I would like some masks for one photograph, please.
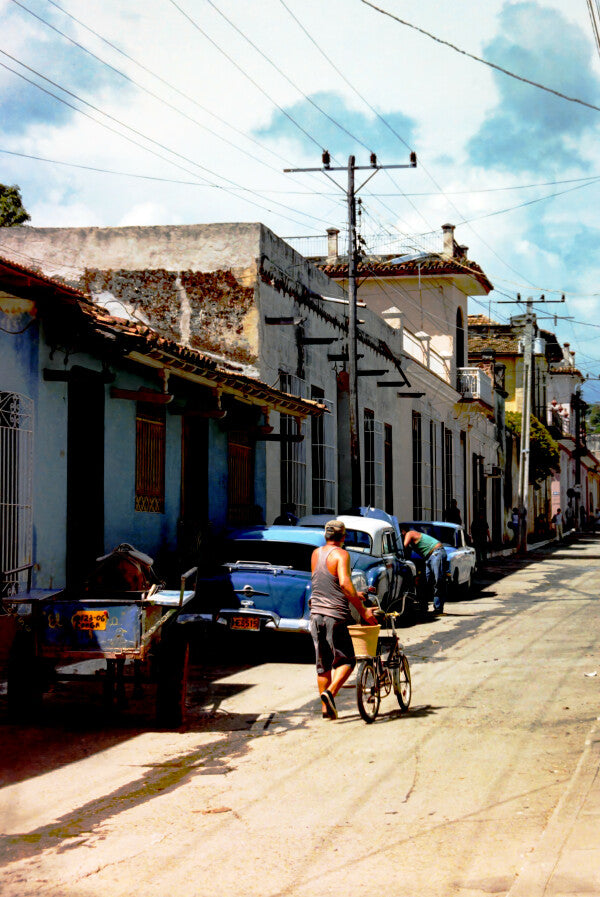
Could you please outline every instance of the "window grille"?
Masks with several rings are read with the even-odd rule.
[[[319,402],[327,407],[331,413],[312,418],[311,427],[312,492],[312,513],[335,513],[336,498],[335,493],[335,451],[333,407],[331,402],[325,399],[325,391],[315,386],[311,386],[311,399]]]
[[[32,503],[33,453],[33,402],[30,398],[14,393],[0,391],[0,574],[32,563],[32,536],[33,526]],[[0,578],[0,595],[13,595],[26,588],[28,574],[27,570]]]
[[[228,522],[238,524],[246,524],[260,522],[255,519],[256,511],[254,504],[254,450],[247,433],[242,431],[231,431],[228,435]]]
[[[383,504],[383,476],[384,444],[383,425],[381,421],[375,421],[373,411],[364,408],[364,471],[365,487],[364,492],[366,505],[381,508]]]
[[[135,485],[135,511],[163,513],[165,500],[166,421],[164,408],[138,405],[136,412],[136,462]]]
[[[299,431],[294,417],[290,415],[280,414],[280,433],[282,434],[280,462],[280,493],[281,505],[294,504],[296,508],[296,515],[301,516],[306,515],[306,453],[305,442],[296,442],[286,441],[285,436],[295,435],[299,432],[304,436],[304,423]],[[305,384],[299,377],[280,371],[280,387],[283,392],[305,398]]]
[[[443,462],[443,497],[444,509],[449,508],[452,498],[454,498],[454,482],[453,459],[453,435],[451,431],[442,426],[443,442],[444,449]]]
[[[384,477],[385,499],[384,509],[388,514],[393,514],[394,508],[393,495],[394,497],[393,474],[393,432],[391,424],[384,424]]]
[[[421,413],[413,411],[412,416],[412,450],[413,472],[413,515],[414,519],[418,520],[422,518],[422,448]]]
[[[432,520],[437,519],[437,449],[436,426],[434,421],[430,419],[429,426],[429,468],[430,490],[430,512]]]

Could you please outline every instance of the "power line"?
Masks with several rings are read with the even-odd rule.
[[[587,0],[588,11],[590,15],[591,23],[597,50],[600,55],[600,34],[598,22],[597,20],[598,16],[597,5],[595,9],[592,0]]]
[[[499,215],[545,201],[554,197],[563,195],[600,182],[600,177],[592,180],[561,191],[557,191],[542,197],[538,197],[534,199],[509,207],[480,215],[469,219],[465,219],[463,223],[468,224],[473,221],[481,220]]]
[[[380,118],[403,145],[408,146],[405,140],[383,117],[355,87],[333,62],[290,10],[284,2],[279,0],[313,44],[362,101],[368,106],[375,115]],[[489,250],[494,255],[510,270],[522,277],[522,275],[506,262],[499,255],[471,226],[465,217],[451,200],[425,165],[421,161],[421,167],[436,188],[439,194],[443,196],[459,217],[473,232]],[[410,205],[424,220],[427,226],[431,228],[431,224],[417,207],[409,200]],[[383,202],[382,205],[393,215],[393,210]],[[396,186],[390,174],[385,172]]]
[[[281,4],[314,46],[330,65],[334,70],[358,97],[383,124],[407,149],[412,150],[410,146],[402,136],[380,113],[346,76],[343,72],[331,59],[284,1],[280,0]],[[409,200],[407,200],[415,212],[420,215],[429,227],[432,227],[417,207]],[[386,174],[395,186],[398,186],[390,173],[386,170]],[[409,195],[400,190],[398,194],[407,198]],[[392,210],[385,204],[381,203],[387,210],[394,214]],[[366,195],[376,196],[375,194],[369,193]]]
[[[380,8],[367,0],[361,0],[362,3],[404,25],[457,52],[504,74],[514,79],[532,86],[554,95],[560,98],[586,107],[596,111],[600,112],[600,107],[577,98],[571,97],[561,92],[522,76],[516,74],[498,65],[464,50],[449,42],[385,10]]]
[[[279,169],[263,160],[226,138],[188,114],[184,111],[143,85],[127,74],[99,56],[43,18],[31,10],[19,0],[12,0],[13,3],[66,40],[118,75],[138,89],[182,116],[189,121],[253,160],[275,172],[279,173]]]
[[[202,34],[239,72],[255,86],[257,90],[279,109],[282,114],[293,124],[316,146],[321,150],[323,149],[319,142],[289,113],[272,98],[248,73],[245,69],[241,66],[206,33],[191,16],[187,13],[173,0],[168,0],[192,26]]]
[[[180,159],[224,181],[234,187],[262,198],[257,192],[249,188],[245,188],[233,181],[213,171],[130,126],[64,87],[11,55],[0,49],[0,53],[53,86],[129,131]],[[45,93],[121,137],[172,164],[177,164],[136,141],[105,123],[99,121],[81,109],[53,93],[0,61],[0,66],[11,72]],[[273,199],[274,204],[290,211],[298,211],[298,213],[321,223],[326,223],[323,219],[290,207]],[[222,185],[206,182],[209,186],[229,192],[228,188]],[[252,201],[244,196],[240,196],[243,200],[261,208],[266,209],[260,204]],[[289,218],[299,224],[298,220]],[[266,211],[273,212],[271,208]]]
[[[368,152],[372,152],[372,147],[366,145],[360,138],[353,134],[328,113],[289,78],[282,69],[273,62],[272,58],[266,54],[239,28],[218,8],[212,0],[205,1],[242,37],[292,86],[318,111],[328,119],[328,120],[361,146]]]
[[[90,26],[70,13],[54,0],[46,1],[69,17],[79,25],[129,61],[189,102],[238,135],[252,143],[279,160],[287,164],[289,161],[267,145],[248,135],[224,119],[201,104],[192,96],[181,90],[148,67],[127,53]]]

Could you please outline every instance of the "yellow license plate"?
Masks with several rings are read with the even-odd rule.
[[[109,614],[108,610],[88,610],[76,612],[72,618],[72,624],[75,629],[84,630],[105,630]]]
[[[235,616],[231,618],[231,629],[240,630],[251,630],[255,631],[260,629],[260,621],[258,617],[242,616]]]

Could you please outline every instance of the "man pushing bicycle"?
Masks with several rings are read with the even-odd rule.
[[[344,522],[332,519],[325,526],[326,544],[314,550],[311,563],[312,577],[312,590],[310,602],[310,631],[315,645],[317,681],[325,719],[336,719],[338,714],[335,702],[335,697],[349,677],[356,663],[355,653],[348,629],[350,619],[349,604],[353,605],[367,625],[378,625],[373,611],[364,605],[364,594],[356,591],[351,576],[350,555],[343,548],[346,532]]]

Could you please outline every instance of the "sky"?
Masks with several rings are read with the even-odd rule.
[[[600,335],[600,170],[596,148],[600,134],[600,58],[586,0],[455,0],[372,0],[378,10],[360,0],[143,0],[0,0],[0,183],[18,185],[33,226],[109,226],[261,221],[283,238],[322,236],[328,227],[346,228],[345,171],[336,175],[338,187],[321,173],[283,173],[284,168],[320,167],[322,150],[329,150],[333,165],[346,166],[350,155],[366,166],[373,151],[381,164],[408,165],[410,151],[417,152],[418,167],[380,170],[361,191],[360,233],[368,248],[376,249],[393,239],[422,250],[436,247],[442,223],[455,224],[455,236],[495,285],[490,297],[471,300],[469,312],[505,321],[523,309],[509,300],[541,297],[565,302],[536,306],[540,324],[571,345],[578,368],[590,378],[583,391],[588,400],[600,402]],[[298,249],[315,245],[307,239],[293,242]]]

